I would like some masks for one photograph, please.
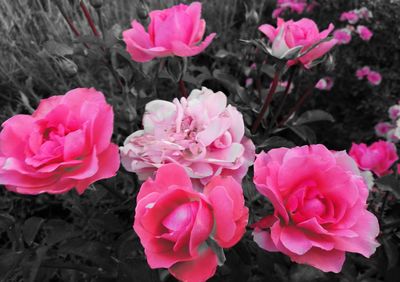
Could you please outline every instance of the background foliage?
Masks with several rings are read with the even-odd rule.
[[[114,108],[115,118],[114,140],[118,145],[132,132],[140,127],[144,104],[156,98],[169,100],[176,96],[178,86],[158,61],[140,65],[130,60],[121,41],[121,31],[128,28],[131,20],[137,17],[146,22],[146,4],[150,10],[174,5],[178,1],[104,1],[102,7],[95,9],[85,0],[87,6],[102,37],[94,35],[87,22],[78,1],[44,0],[1,0],[0,7],[0,122],[18,113],[30,113],[37,105],[40,99],[65,92],[76,87],[94,87],[104,93]],[[165,271],[150,270],[147,264],[138,238],[131,228],[139,184],[134,174],[125,172],[121,167],[117,177],[96,183],[80,197],[73,191],[64,195],[23,196],[0,190],[0,281],[174,281]],[[287,113],[297,98],[322,76],[329,75],[335,77],[335,85],[330,92],[315,91],[295,118],[285,127],[270,134],[262,133],[252,137],[260,149],[267,150],[273,147],[320,143],[337,150],[347,150],[352,142],[373,142],[376,138],[372,127],[386,116],[387,108],[399,100],[400,86],[399,68],[400,64],[400,2],[383,0],[359,1],[333,0],[320,0],[313,13],[302,15],[315,19],[321,28],[332,22],[338,27],[345,25],[338,21],[341,12],[365,6],[372,11],[374,18],[368,25],[375,33],[369,44],[354,36],[351,44],[337,47],[331,61],[307,74],[302,73],[294,83],[296,87],[283,113]],[[218,36],[206,51],[197,57],[189,58],[189,69],[184,79],[189,89],[207,86],[215,91],[223,90],[244,115],[246,125],[250,126],[258,110],[261,96],[266,93],[271,81],[271,69],[267,66],[251,71],[250,64],[264,60],[264,55],[258,53],[251,47],[242,44],[239,39],[262,38],[256,28],[262,23],[275,23],[271,16],[276,1],[238,0],[203,0],[203,16],[207,21],[207,33],[216,32]],[[398,251],[400,236],[400,191],[397,176],[383,179],[371,195],[370,207],[380,218],[382,234],[380,238],[382,245],[371,260],[350,254],[341,274],[326,274],[310,267],[293,264],[284,255],[264,252],[251,240],[250,230],[239,244],[227,252],[227,262],[211,281],[396,281],[399,274]],[[255,192],[250,174],[244,181],[245,195],[253,216],[257,217],[272,211],[272,207]],[[375,88],[355,77],[355,70],[367,64],[383,74],[383,83]],[[169,71],[173,74],[180,65],[169,60]],[[78,28],[79,36],[68,27],[66,17]],[[247,77],[255,78],[253,86],[245,87]],[[277,93],[275,102],[281,98]]]

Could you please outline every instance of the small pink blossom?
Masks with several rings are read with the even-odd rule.
[[[357,14],[358,14],[360,18],[367,20],[371,19],[373,17],[372,12],[367,9],[369,8],[363,7],[357,10]]]
[[[400,140],[400,128],[398,127],[389,130],[386,135],[386,140],[393,143],[398,143]]]
[[[346,152],[332,152],[322,145],[312,145],[289,149],[285,148],[272,149],[267,153],[262,152],[258,154],[254,166],[254,182],[258,191],[270,200],[274,208],[274,214],[265,217],[252,226],[255,227],[253,234],[255,242],[262,248],[270,252],[281,252],[287,255],[294,262],[311,265],[325,272],[331,271],[337,273],[341,271],[345,258],[345,252],[359,253],[369,258],[380,244],[375,240],[379,233],[378,219],[366,209],[368,194],[368,189],[365,181],[353,159],[348,156]]]
[[[358,14],[354,11],[350,11],[346,12],[343,12],[340,17],[340,21],[346,21],[350,23],[350,24],[354,24],[358,22],[359,18]]]
[[[249,167],[254,162],[255,148],[251,140],[244,136],[245,130],[242,114],[234,107],[227,104],[227,97],[221,92],[214,92],[204,87],[200,90],[193,90],[188,98],[175,99],[171,102],[160,100],[155,100],[148,103],[145,108],[145,113],[143,117],[143,130],[136,131],[127,138],[121,148],[121,161],[126,170],[134,172],[138,174],[139,179],[144,180],[153,175],[156,170],[164,164],[173,163],[181,165],[192,179],[194,184],[200,187],[208,182],[212,177],[218,175],[233,176],[239,183],[246,174]]]
[[[371,70],[370,69],[368,66],[365,66],[361,68],[356,71],[356,75],[359,80],[361,80],[369,74]]]
[[[352,39],[351,32],[348,28],[343,28],[341,29],[336,30],[333,32],[333,36],[338,42],[338,44],[348,44],[351,40]]]
[[[189,6],[184,4],[177,5],[164,10],[154,10],[149,13],[150,21],[147,33],[143,26],[137,20],[132,21],[132,28],[124,31],[122,35],[128,52],[134,61],[141,62],[146,62],[151,60],[156,57],[176,56],[183,57],[187,57],[196,55],[202,52],[211,42],[216,34],[214,33],[208,35],[202,42],[206,27],[206,22],[201,17],[202,4],[198,2],[192,2]]]
[[[272,12],[272,17],[275,18],[279,17],[285,10],[289,9],[292,11],[290,12],[295,12],[298,14],[302,14],[307,6],[307,1],[305,0],[278,0],[277,3],[276,9]]]
[[[373,35],[373,32],[367,28],[368,27],[362,25],[358,25],[357,28],[357,32],[362,40],[367,41],[369,41]]]
[[[380,73],[376,71],[370,71],[367,76],[367,78],[370,83],[370,84],[375,85],[375,86],[380,84],[382,80],[382,77]]]
[[[315,86],[315,88],[316,88],[323,91],[330,91],[333,86],[334,82],[332,77],[324,77],[319,80]]]
[[[392,124],[391,124],[387,122],[379,122],[379,123],[375,125],[375,132],[377,136],[382,137],[386,137],[386,136],[389,131],[389,130],[393,128]]]
[[[391,120],[397,120],[400,116],[400,105],[398,104],[394,105],[393,105],[388,109],[388,113]]]
[[[369,170],[373,172],[379,176],[383,176],[389,173],[390,168],[395,161],[398,160],[398,157],[395,145],[393,143],[385,141],[378,141],[368,146],[364,143],[358,144],[353,143],[351,148],[349,154],[357,163],[360,169],[365,170]]]
[[[245,82],[245,87],[248,88],[252,85],[253,85],[253,78],[247,78]]]

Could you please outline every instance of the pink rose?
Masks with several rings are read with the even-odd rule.
[[[361,68],[356,71],[356,75],[359,80],[361,80],[369,74],[371,70],[370,69],[368,66],[365,66]]]
[[[218,175],[232,175],[239,183],[254,160],[255,148],[251,140],[244,136],[244,124],[242,115],[236,108],[227,104],[227,97],[221,92],[215,93],[203,86],[202,90],[193,90],[188,98],[174,99],[173,103],[156,99],[146,105],[145,114],[143,118],[143,130],[137,131],[127,138],[121,148],[122,164],[127,170],[137,173],[140,179],[143,180],[152,175],[158,168],[167,163],[176,163],[182,165],[198,187],[207,183],[211,177]]]
[[[333,86],[334,82],[332,78],[330,77],[324,77],[319,80],[315,86],[315,88],[316,88],[323,91],[330,91]]]
[[[278,17],[277,24],[277,28],[273,27],[272,25],[266,24],[260,26],[259,30],[267,36],[272,44],[271,55],[281,59],[285,57],[288,53],[299,48],[300,48],[303,55],[295,60],[290,60],[287,64],[293,65],[299,62],[307,68],[311,67],[313,61],[323,56],[338,42],[334,39],[318,44],[321,41],[325,39],[334,28],[334,27],[331,23],[328,28],[320,33],[317,26],[314,21],[306,18],[296,21],[291,20],[286,22],[282,19]],[[315,44],[319,45],[314,48]]]
[[[189,6],[182,4],[163,10],[155,10],[150,12],[150,22],[147,33],[142,25],[135,20],[132,23],[132,28],[123,32],[123,39],[133,60],[139,62],[146,62],[151,60],[156,57],[163,57],[176,55],[182,57],[194,56],[202,52],[211,42],[216,34],[212,33],[201,43],[205,31],[206,25],[205,19],[201,19],[201,3],[197,2],[193,2]]]
[[[336,44],[348,44],[351,40],[352,39],[351,32],[352,31],[347,28],[344,28],[336,30],[333,33],[333,37],[339,42]]]
[[[390,129],[394,128],[393,127],[390,123],[386,122],[379,122],[379,123],[375,125],[375,132],[377,136],[382,137],[386,137],[386,136]]]
[[[380,84],[382,80],[382,77],[380,73],[376,71],[370,71],[367,76],[367,78],[370,84],[375,85],[375,86]]]
[[[373,35],[372,31],[367,28],[367,27],[362,25],[358,25],[357,28],[357,32],[362,40],[367,41],[369,41]]]
[[[369,146],[364,143],[358,144],[353,143],[351,148],[349,154],[357,163],[360,169],[373,171],[377,176],[383,176],[389,173],[390,168],[397,159],[398,161],[398,157],[395,145],[393,143],[385,141],[378,141]]]
[[[31,115],[16,115],[3,123],[0,135],[0,183],[6,186],[8,190],[23,194],[35,194],[46,193],[57,194],[66,192],[74,188],[81,194],[91,184],[100,179],[109,178],[115,175],[119,167],[119,160],[118,147],[110,141],[113,129],[113,111],[111,106],[107,104],[103,94],[94,89],[78,88],[68,92],[64,95],[43,99],[35,112]]]
[[[244,205],[244,199],[241,186],[232,177],[214,177],[201,193],[194,190],[190,179],[183,168],[175,164],[163,165],[157,172],[155,180],[149,179],[143,183],[138,195],[133,228],[138,235],[144,248],[148,263],[151,268],[167,268],[178,279],[182,281],[205,281],[214,275],[218,263],[222,263],[214,252],[212,245],[216,244],[220,248],[228,248],[234,246],[244,234],[248,219],[248,209]]]
[[[400,105],[398,104],[391,106],[388,110],[388,112],[390,119],[395,120],[397,120],[400,116]]]
[[[344,152],[332,152],[322,145],[312,145],[289,149],[285,148],[272,149],[267,153],[262,152],[257,156],[254,166],[254,182],[259,192],[268,198],[274,206],[274,215],[268,216],[254,225],[255,229],[253,233],[255,242],[262,248],[268,251],[278,251],[287,255],[295,262],[311,265],[323,271],[340,272],[345,260],[345,252],[352,252],[359,253],[367,257],[371,256],[379,245],[375,239],[379,232],[378,219],[366,209],[367,205],[368,189],[354,161]]]
[[[358,22],[359,18],[359,17],[356,11],[349,11],[347,12],[343,12],[340,17],[340,21],[346,21],[350,23],[350,24],[354,24]]]

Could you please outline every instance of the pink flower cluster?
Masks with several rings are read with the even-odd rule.
[[[289,256],[293,262],[308,264],[325,271],[340,272],[345,259],[345,252],[354,252],[370,257],[379,245],[375,238],[379,232],[379,225],[376,217],[366,209],[366,202],[368,195],[368,188],[355,163],[345,152],[333,152],[321,145],[312,145],[289,149],[285,148],[274,149],[258,155],[254,165],[254,182],[259,192],[268,198],[274,206],[274,215],[268,216],[252,226],[256,228],[253,233],[255,242],[262,248],[272,252],[279,251]]]
[[[358,165],[360,169],[374,172],[378,176],[380,177],[385,175],[391,173],[390,168],[398,158],[397,151],[395,145],[392,143],[384,141],[379,141],[374,143],[369,146],[363,143],[359,144],[353,144],[349,152],[350,156],[355,160]]]
[[[382,77],[380,73],[376,71],[371,70],[370,67],[366,66],[364,66],[356,71],[356,75],[359,80],[365,79],[366,77],[370,84],[376,86],[380,84],[382,80]]]
[[[144,248],[150,268],[167,268],[178,280],[191,282],[204,281],[213,276],[218,265],[224,262],[221,257],[217,257],[215,250],[215,244],[219,249],[233,247],[244,234],[248,219],[248,210],[244,205],[242,186],[231,177],[214,177],[204,188],[202,193],[196,191],[192,185],[190,177],[181,166],[174,164],[163,165],[157,172],[155,180],[149,179],[144,182],[137,197],[137,204],[133,228],[138,235]]]
[[[373,16],[372,17],[372,12],[367,9],[366,7],[362,7],[362,8],[344,12],[341,14],[340,19],[342,21],[346,21],[351,24],[355,24],[360,20],[370,20]]]
[[[377,136],[385,138],[386,140],[390,142],[397,143],[400,141],[400,101],[399,103],[391,106],[388,110],[388,115],[390,119],[390,121],[384,122],[379,122],[379,123],[375,125],[375,132]]]
[[[121,146],[122,163],[126,170],[137,173],[140,179],[144,180],[155,172],[161,166],[168,163],[176,163],[182,165],[195,183],[195,187],[204,185],[214,176],[221,175],[226,176],[231,175],[240,183],[248,168],[253,162],[255,149],[252,141],[244,136],[244,125],[242,115],[233,107],[227,104],[227,97],[221,92],[215,93],[205,87],[201,90],[193,90],[188,98],[175,99],[172,103],[160,100],[154,100],[146,105],[145,114],[143,118],[143,130],[135,132],[126,139],[122,148]]]
[[[55,96],[42,100],[39,106],[32,115],[16,115],[4,122],[0,137],[0,183],[6,186],[8,190],[23,194],[35,194],[46,193],[57,194],[66,192],[74,188],[81,194],[91,184],[98,180],[113,177],[116,173],[120,164],[118,147],[110,141],[113,130],[113,111],[111,106],[107,104],[103,94],[92,88],[78,88],[68,92],[64,95]]]
[[[306,0],[278,0],[276,6],[277,7],[273,10],[272,17],[275,18],[279,17],[281,14],[287,10],[290,10],[291,12],[295,12],[298,14],[302,14],[304,11],[311,12],[315,5],[315,3],[308,4]]]
[[[353,25],[357,23],[361,19],[369,20],[372,16],[372,14],[367,8],[363,7],[363,8],[350,11],[342,13],[340,17],[340,21],[346,21],[350,24],[344,28],[338,29],[334,32],[334,38],[338,40],[338,44],[347,44],[351,42],[352,36],[352,31],[358,34],[363,41],[368,41],[373,37],[373,33],[367,26],[363,25],[359,25],[355,28]]]

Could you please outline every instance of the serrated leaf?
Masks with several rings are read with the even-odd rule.
[[[25,242],[29,245],[31,245],[37,234],[40,228],[44,221],[45,220],[39,217],[31,217],[24,222],[23,229],[23,237]]]
[[[309,123],[313,122],[324,121],[334,122],[335,120],[333,116],[329,113],[322,110],[311,110],[305,112],[298,118],[294,124],[296,125],[300,125]]]

